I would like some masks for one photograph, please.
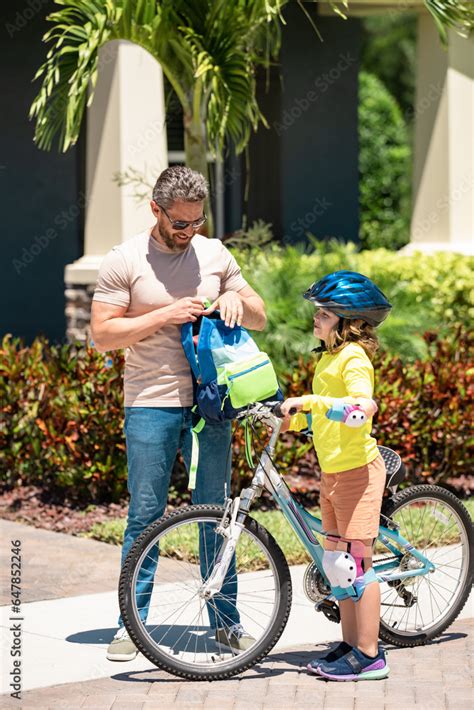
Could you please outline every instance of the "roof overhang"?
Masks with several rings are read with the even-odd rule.
[[[345,8],[341,2],[336,3],[340,8],[343,13],[349,17],[357,17],[378,14],[384,14],[388,12],[428,12],[424,0],[348,0],[348,8]],[[319,14],[324,15],[334,15],[334,11],[327,0],[318,0]]]

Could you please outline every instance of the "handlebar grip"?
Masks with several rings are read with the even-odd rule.
[[[283,404],[279,402],[272,408],[272,413],[276,416],[280,418],[284,418],[284,415],[281,410],[281,404]],[[292,416],[297,413],[298,410],[296,408],[292,407],[289,411],[290,416]]]
[[[272,413],[276,416],[280,418],[283,418],[283,414],[281,411],[281,404],[282,403],[278,402],[273,406],[272,411]]]

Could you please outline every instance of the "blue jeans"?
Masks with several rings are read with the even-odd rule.
[[[125,407],[125,427],[128,467],[128,489],[131,497],[122,551],[122,565],[134,541],[146,527],[163,515],[166,506],[171,473],[178,450],[181,450],[186,466],[189,470],[191,455],[191,438],[192,416],[190,407]],[[192,498],[194,504],[223,504],[225,497],[225,482],[230,496],[231,448],[231,422],[207,424],[199,435],[199,455],[196,485]],[[216,628],[239,623],[240,619],[236,606],[237,582],[234,558],[230,566],[220,594],[214,596],[212,605],[207,603],[210,626]],[[138,606],[141,619],[146,622],[158,559],[158,546],[154,546],[141,566],[137,587],[140,602]],[[215,535],[215,526],[210,524],[199,524],[200,552],[205,550],[207,554],[200,554],[201,577],[206,580],[212,571],[212,563],[223,539]],[[119,617],[119,627],[124,624]]]

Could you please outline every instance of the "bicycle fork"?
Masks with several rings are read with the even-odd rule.
[[[215,532],[222,535],[223,541],[215,562],[213,570],[207,581],[203,583],[198,595],[203,599],[208,600],[220,591],[225,579],[242,531],[245,518],[254,499],[260,497],[266,477],[277,487],[281,486],[280,478],[273,469],[271,457],[274,453],[276,439],[282,423],[278,421],[274,426],[271,438],[258,464],[253,478],[250,487],[242,490],[241,496],[227,502],[221,524]],[[230,514],[230,524],[225,527],[225,522]]]
[[[221,525],[215,531],[223,536],[223,541],[215,562],[213,570],[207,581],[205,581],[199,591],[199,596],[204,599],[208,600],[220,592],[226,576],[242,530],[242,524],[237,523],[237,516],[239,512],[240,504],[240,497],[236,497],[233,501],[229,501],[225,510]],[[224,523],[229,513],[231,514],[230,524],[224,528]]]

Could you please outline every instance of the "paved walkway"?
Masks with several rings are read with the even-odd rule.
[[[323,710],[357,709],[370,705],[375,709],[443,708],[460,710],[473,707],[472,674],[473,628],[472,607],[466,609],[463,618],[432,644],[414,649],[389,649],[390,679],[378,682],[331,684],[306,674],[305,667],[308,660],[327,648],[327,641],[338,638],[340,627],[328,622],[305,601],[300,586],[295,586],[295,604],[287,630],[272,654],[260,665],[235,679],[210,683],[188,682],[161,672],[140,656],[131,663],[113,664],[105,660],[105,647],[113,632],[117,610],[116,590],[119,550],[105,544],[36,529],[0,520],[0,536],[3,541],[22,540],[24,589],[22,615],[25,619],[23,633],[23,690],[21,702],[6,694],[0,697],[0,707],[42,708],[95,708],[102,710],[169,708],[244,709],[297,708],[315,704]],[[11,638],[8,619],[11,615],[8,606],[3,608],[3,655],[2,670],[3,692],[8,692]],[[10,552],[2,547],[3,603],[9,602],[5,574]],[[291,571],[296,583],[301,573],[297,567]]]

